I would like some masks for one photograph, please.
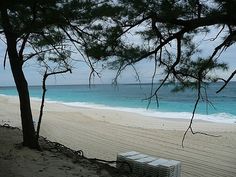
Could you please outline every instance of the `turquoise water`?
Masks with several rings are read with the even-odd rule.
[[[172,86],[165,86],[160,90],[159,97],[159,105],[157,106],[156,100],[152,100],[148,110],[147,108],[148,102],[145,98],[150,96],[151,85],[149,84],[138,85],[134,84],[126,84],[124,85],[119,85],[115,87],[111,85],[94,85],[90,87],[87,85],[74,85],[52,86],[47,86],[47,100],[49,101],[58,102],[72,106],[80,106],[97,108],[102,109],[110,109],[121,110],[130,112],[134,112],[145,115],[157,117],[176,118],[184,118],[189,119],[196,99],[196,93],[192,90],[188,90],[184,92],[171,93]],[[208,89],[208,97],[215,107],[209,105],[207,106],[205,102],[201,102],[198,106],[196,118],[210,121],[219,122],[234,123],[236,120],[236,82],[233,82],[219,94],[215,93],[222,83],[211,84]],[[40,86],[32,86],[30,89],[30,94],[32,98],[40,98],[42,90]],[[0,87],[0,94],[7,95],[17,95],[15,87]]]

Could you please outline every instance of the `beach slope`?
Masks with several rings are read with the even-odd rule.
[[[86,157],[94,157],[109,160],[116,160],[116,153],[133,150],[150,155],[163,158],[178,160],[182,162],[182,177],[235,177],[236,173],[236,124],[222,124],[203,121],[196,121],[193,126],[195,131],[200,131],[215,135],[221,135],[216,138],[208,136],[188,134],[184,143],[184,148],[181,147],[181,142],[184,132],[188,125],[189,121],[181,119],[167,119],[147,117],[132,113],[109,110],[95,109],[72,107],[61,104],[46,103],[42,126],[41,135],[51,140],[65,145],[75,150],[83,150]],[[18,111],[19,104],[16,98],[12,97],[0,97],[0,104],[1,108],[0,115],[0,124],[7,123],[11,125],[20,127],[19,109]],[[32,101],[32,106],[34,117],[36,120],[38,116],[39,103],[36,101]]]

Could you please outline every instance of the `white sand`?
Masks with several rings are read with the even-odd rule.
[[[217,138],[199,135],[192,135],[189,133],[185,141],[185,148],[181,148],[181,142],[184,130],[187,128],[189,121],[181,119],[166,119],[147,117],[140,115],[131,113],[108,110],[103,110],[64,106],[66,105],[49,103],[45,105],[45,110],[42,125],[41,135],[49,138],[50,140],[59,142],[73,149],[77,150],[82,149],[87,157],[95,157],[110,160],[114,160],[118,152],[134,150],[158,157],[180,160],[182,163],[182,176],[217,177],[236,177],[236,124],[226,124],[201,121],[196,121],[193,126],[196,131],[202,131],[222,136]],[[13,97],[0,97],[0,124],[8,123],[14,126],[20,126],[19,107],[17,99]],[[39,103],[33,100],[32,106],[34,117],[38,118]]]

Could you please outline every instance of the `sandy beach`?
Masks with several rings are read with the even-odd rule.
[[[216,138],[202,135],[194,135],[188,134],[184,143],[185,147],[181,148],[181,142],[184,132],[189,124],[189,120],[179,119],[168,119],[149,117],[132,113],[110,110],[65,106],[67,105],[52,103],[46,103],[42,124],[41,135],[52,141],[56,141],[69,147],[75,150],[83,150],[87,157],[101,158],[108,160],[116,160],[116,153],[134,150],[150,155],[163,158],[178,160],[182,162],[182,177],[234,177],[236,174],[236,124],[229,124],[215,123],[197,120],[193,126],[195,131],[201,131],[220,136]],[[10,97],[0,96],[0,124],[6,123],[14,126],[21,127],[20,120],[19,105],[17,97]],[[39,101],[32,101],[32,107],[34,119],[37,120],[39,111]]]

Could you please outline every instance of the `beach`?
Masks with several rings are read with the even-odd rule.
[[[129,151],[133,150],[153,156],[162,158],[178,160],[182,162],[182,177],[188,177],[192,176],[201,177],[234,177],[236,174],[236,124],[232,124],[216,123],[198,120],[194,122],[193,126],[194,130],[204,132],[215,135],[220,135],[220,137],[203,136],[198,134],[194,135],[188,133],[184,142],[184,148],[182,148],[181,143],[184,132],[188,126],[190,120],[182,119],[173,119],[150,117],[138,114],[104,109],[94,109],[82,107],[74,107],[57,103],[46,103],[42,123],[40,135],[48,138],[49,140],[58,142],[75,150],[83,150],[86,157],[101,158],[107,160],[115,160],[117,153]],[[0,124],[6,123],[12,126],[21,127],[20,118],[18,97],[12,97],[0,96],[0,104],[1,108],[0,115]],[[40,101],[31,100],[34,120],[37,120],[39,112]]]

